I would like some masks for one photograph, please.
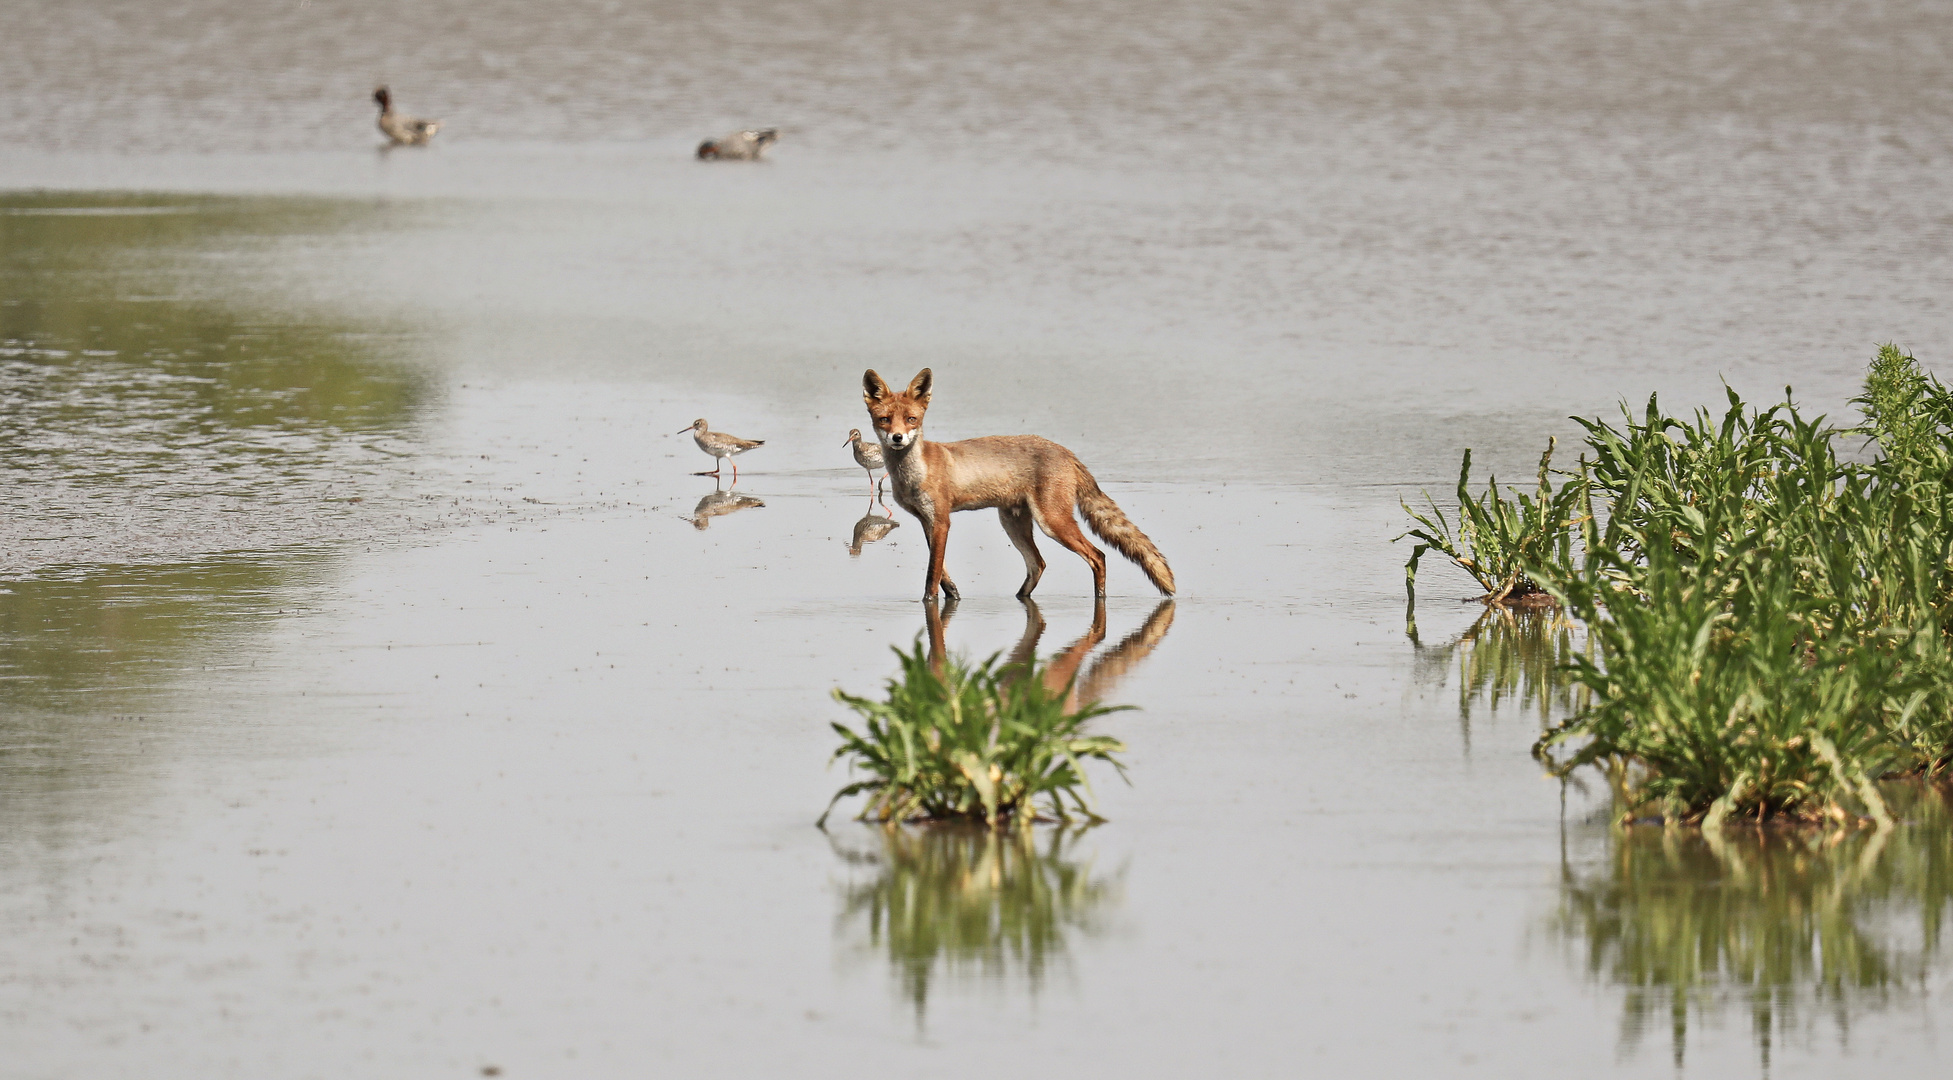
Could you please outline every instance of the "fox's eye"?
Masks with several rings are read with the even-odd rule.
[[[910,416],[906,418],[907,423],[913,424],[917,422],[917,418],[913,416]]]

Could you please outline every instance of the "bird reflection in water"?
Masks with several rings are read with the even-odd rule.
[[[1643,825],[1608,829],[1603,850],[1592,857],[1563,858],[1559,904],[1547,927],[1591,977],[1622,994],[1622,1053],[1631,1054],[1647,1034],[1668,1028],[1673,1064],[1679,1075],[1684,1063],[1691,1020],[1719,1027],[1719,1014],[1731,1007],[1747,1012],[1764,1076],[1769,1074],[1772,1049],[1786,1039],[1809,1039],[1826,1019],[1844,1037],[1869,1013],[1923,1001],[1942,966],[1942,919],[1953,903],[1953,818],[1946,791],[1911,781],[1885,785],[1885,795],[1903,824],[1888,830],[1733,829],[1704,831]]]
[[[1024,983],[1035,995],[1053,971],[1068,968],[1070,935],[1102,933],[1122,897],[1124,872],[1104,876],[1076,850],[1086,829],[1063,827],[1050,830],[891,826],[840,831],[829,839],[850,875],[841,888],[835,934],[845,951],[859,957],[885,954],[902,996],[912,1004],[920,1028],[933,984],[941,978],[971,982]]]
[[[852,528],[852,536],[848,548],[850,556],[858,557],[865,545],[882,539],[900,525],[891,515],[875,513],[875,499],[871,494],[867,513],[855,522]]]
[[[762,507],[766,504],[760,499],[738,493],[735,489],[717,489],[706,495],[696,505],[693,515],[689,519],[696,529],[703,531],[709,528],[712,518],[747,509]]]

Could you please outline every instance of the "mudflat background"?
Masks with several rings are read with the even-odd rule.
[[[1608,830],[1604,786],[1543,782],[1526,748],[1569,701],[1546,672],[1579,638],[1564,627],[1477,625],[1465,579],[1428,568],[1407,634],[1398,499],[1448,491],[1468,445],[1482,474],[1527,480],[1548,437],[1658,391],[1668,408],[1782,394],[1842,418],[1876,342],[1899,341],[1935,370],[1953,327],[1953,59],[1938,4],[1098,3],[121,3],[3,4],[0,9],[0,919],[0,1041],[20,1076],[501,1076],[989,1074],[1001,1063],[1087,1074],[1811,1076],[1929,1070],[1952,978],[1937,938],[1953,864],[1945,807],[1922,799],[1890,842],[1703,841]],[[811,824],[834,787],[831,687],[872,691],[920,633],[924,546],[911,521],[849,551],[875,506],[841,439],[862,423],[861,370],[902,381],[927,364],[938,376],[931,438],[1032,431],[1071,446],[1172,561],[1184,594],[1163,609],[1135,568],[1116,564],[1101,637],[1082,563],[1055,548],[1033,611],[1011,599],[1022,569],[991,514],[957,519],[950,559],[965,596],[945,634],[967,653],[1086,651],[1081,671],[1130,711],[1101,722],[1130,744],[1131,784],[1095,777],[1109,825],[1017,846]],[[711,463],[675,431],[695,419],[768,444],[740,460],[739,503],[694,471]],[[448,122],[432,148],[381,151],[367,96],[384,81],[404,109]],[[760,166],[692,161],[698,140],[752,124],[784,131]]]

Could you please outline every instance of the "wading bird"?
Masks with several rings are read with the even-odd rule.
[[[696,155],[699,160],[759,160],[767,149],[779,136],[776,128],[737,131],[715,140],[706,140],[699,145]]]
[[[426,145],[441,127],[441,121],[416,118],[394,110],[391,103],[390,90],[383,85],[374,92],[374,99],[381,109],[377,127],[396,145]]]
[[[874,474],[876,470],[886,470],[882,450],[878,442],[869,442],[864,440],[859,429],[852,429],[843,445],[852,445],[854,459],[859,466],[867,470],[871,490],[879,495],[879,486]]]
[[[700,472],[695,475],[719,476],[725,462],[740,454],[764,445],[764,440],[748,440],[720,432],[709,431],[707,419],[701,418],[688,427],[673,434],[682,434],[688,430],[692,432],[697,446],[704,452],[716,459],[715,469],[710,472]],[[737,482],[737,465],[733,462],[733,482]]]

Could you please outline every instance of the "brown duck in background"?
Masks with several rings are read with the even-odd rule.
[[[715,140],[706,140],[699,145],[696,155],[699,160],[759,160],[770,145],[778,139],[778,130],[773,128],[737,131]]]
[[[442,121],[416,118],[393,110],[390,93],[388,87],[382,86],[375,90],[373,97],[381,110],[378,120],[378,128],[396,145],[426,145],[441,127]]]

